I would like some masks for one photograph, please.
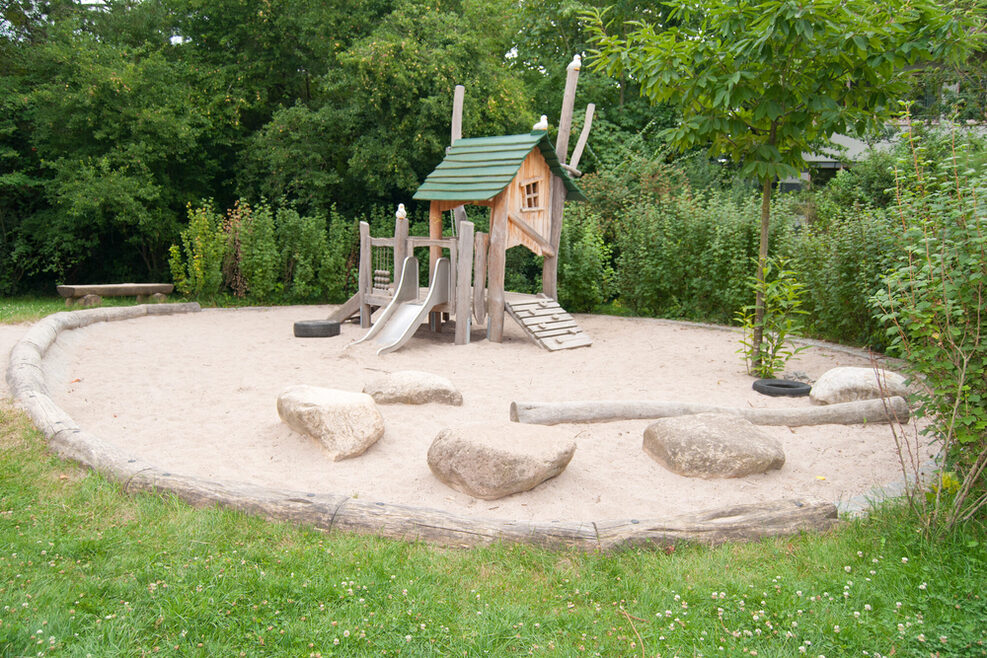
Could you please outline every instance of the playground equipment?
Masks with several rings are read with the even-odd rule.
[[[461,137],[463,86],[455,88],[452,140],[445,157],[414,194],[414,200],[429,201],[429,237],[409,236],[406,214],[399,205],[393,238],[371,237],[368,223],[361,222],[359,291],[328,319],[339,322],[359,313],[361,326],[369,329],[374,308],[385,308],[373,327],[359,342],[375,339],[384,353],[403,346],[427,316],[431,330],[440,331],[444,320],[455,317],[455,344],[469,343],[472,320],[487,322],[487,339],[502,342],[505,311],[511,315],[536,343],[551,350],[591,345],[591,341],[556,302],[557,258],[565,199],[585,201],[573,178],[581,175],[576,168],[590,129],[595,106],[588,105],[584,125],[570,165],[565,164],[579,63],[577,56],[568,68],[558,139],[554,148],[545,129],[545,116],[530,133],[466,139]],[[504,292],[506,249],[520,244],[544,258],[542,296]],[[490,207],[490,234],[475,232],[473,224],[465,219],[465,204]],[[418,283],[418,262],[413,249],[429,247],[429,285],[423,301]],[[443,237],[443,212],[453,211],[453,237]]]
[[[440,258],[437,262],[425,299],[420,302],[419,275],[419,264],[417,258],[410,256],[405,258],[400,281],[393,296],[381,315],[364,337],[354,342],[358,343],[373,339],[381,346],[377,353],[378,355],[396,350],[406,343],[422,323],[437,306],[448,304],[450,296],[450,262],[448,258]]]

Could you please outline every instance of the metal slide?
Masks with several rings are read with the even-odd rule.
[[[373,339],[380,347],[377,352],[378,355],[397,350],[407,342],[422,323],[427,320],[428,314],[436,305],[445,303],[449,301],[450,263],[449,258],[440,258],[436,263],[428,291],[424,301],[419,301],[418,271],[419,267],[417,258],[408,255],[403,264],[401,278],[392,301],[386,306],[380,316],[367,333],[353,344]]]

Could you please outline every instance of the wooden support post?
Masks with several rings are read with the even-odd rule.
[[[556,151],[561,164],[566,164],[574,103],[580,68],[578,59],[574,58],[567,68],[566,83],[559,123],[559,128],[556,145]],[[562,227],[563,213],[566,191],[562,180],[557,177],[553,177],[551,188],[550,221],[550,241],[554,251],[558,253]],[[543,293],[552,298],[557,300],[557,255],[546,256],[543,261]]]
[[[451,126],[451,139],[450,144],[454,145],[458,140],[462,138],[462,127],[463,109],[465,89],[463,85],[456,85],[454,92],[454,97],[452,121]],[[453,209],[454,225],[457,237],[459,234],[461,222],[466,221],[466,212],[464,206],[459,206]]]
[[[395,290],[399,283],[401,275],[403,271],[403,263],[408,254],[407,241],[409,230],[408,218],[404,218],[396,218],[394,236],[395,240],[394,245],[394,274],[393,279]]]
[[[456,302],[455,306],[456,312],[455,344],[462,345],[469,343],[472,320],[471,297],[471,271],[473,263],[474,226],[471,222],[465,221],[460,224],[459,245],[457,252]]]
[[[369,328],[371,324],[371,306],[365,301],[370,292],[372,272],[370,230],[368,222],[361,221],[359,225],[360,239],[360,251],[358,283],[360,299],[360,320],[362,328]]]
[[[462,121],[465,90],[464,85],[456,85],[454,92],[453,112],[451,126],[451,144],[455,144],[456,141],[462,137]]]
[[[432,239],[440,239],[443,237],[442,216],[441,208],[438,202],[432,201],[430,205],[429,218],[429,237]],[[429,273],[434,272],[436,262],[442,255],[441,247],[437,246],[430,246],[429,251]]]
[[[506,248],[508,232],[506,198],[501,197],[496,201],[491,213],[488,258],[488,286],[487,302],[488,324],[488,340],[500,343],[503,339],[503,331],[505,307],[505,297],[504,290],[505,282]]]
[[[473,294],[473,310],[476,321],[482,325],[486,319],[486,292],[487,270],[487,256],[489,241],[488,233],[478,232],[475,234],[474,253]]]

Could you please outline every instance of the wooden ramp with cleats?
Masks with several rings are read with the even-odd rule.
[[[569,314],[554,300],[542,295],[526,295],[515,293],[506,293],[505,306],[508,313],[524,330],[527,335],[540,346],[550,351],[590,346],[593,340],[578,326],[573,317]]]

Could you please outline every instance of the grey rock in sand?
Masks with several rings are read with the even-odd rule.
[[[463,403],[463,396],[447,378],[423,371],[408,370],[385,374],[375,379],[365,385],[363,391],[380,404],[413,404],[438,403],[459,406]]]
[[[317,439],[335,462],[340,460],[360,455],[381,438],[385,430],[383,419],[373,399],[367,394],[297,384],[286,389],[278,396],[277,407],[280,418],[294,430]]]
[[[832,404],[856,401],[898,396],[908,399],[909,390],[902,375],[892,371],[861,367],[837,367],[826,372],[815,382],[810,392],[810,400],[816,404]]]
[[[435,438],[428,451],[427,462],[434,475],[444,483],[453,488],[476,498],[491,500],[531,489],[562,472],[571,460],[577,446],[569,432],[560,429],[505,422],[494,424],[472,424],[443,429]]]
[[[785,464],[785,455],[779,442],[763,433],[750,422],[736,415],[708,413],[659,419],[644,431],[643,449],[654,460],[672,472],[688,477],[710,478],[736,478],[780,468]]]

